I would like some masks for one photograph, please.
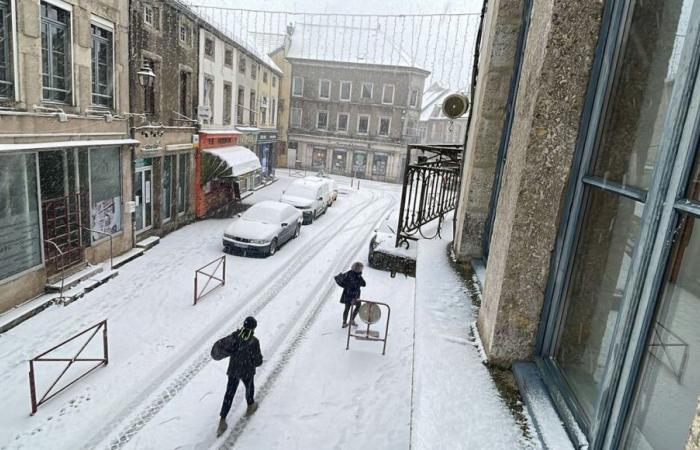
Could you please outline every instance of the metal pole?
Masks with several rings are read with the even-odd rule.
[[[225,285],[226,279],[226,257],[225,255],[221,258],[223,258],[223,268],[222,285]]]
[[[384,305],[387,306],[388,311],[387,316],[386,326],[384,340],[383,350],[382,354],[385,355],[386,346],[388,338],[388,329],[391,311],[391,309],[389,305]]]
[[[197,291],[198,287],[197,278],[197,272],[195,272],[194,281],[194,305],[196,305],[197,301]]]
[[[108,365],[109,361],[108,352],[108,346],[107,327],[107,323],[106,319],[103,323],[103,345],[104,365]]]
[[[29,377],[30,387],[31,409],[31,414],[32,416],[37,412],[36,391],[35,385],[34,368],[34,360],[29,360],[30,366]]]

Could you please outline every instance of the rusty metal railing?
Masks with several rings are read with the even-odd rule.
[[[108,352],[107,321],[104,320],[62,342],[34,358],[29,361],[29,375],[31,406],[31,416],[37,412],[39,406],[46,402],[60,393],[101,366],[108,364]],[[37,393],[35,371],[35,364],[40,362],[68,362],[66,366],[41,397],[37,401]],[[46,355],[74,340],[92,331],[92,333],[82,346],[72,358],[45,358]],[[58,390],[52,392],[62,378],[72,366],[75,362],[97,362],[97,364]],[[102,329],[103,358],[78,358],[95,336]]]
[[[385,355],[386,348],[388,337],[388,332],[391,310],[390,306],[386,303],[364,300],[357,300],[361,304],[365,304],[369,305],[369,315],[371,315],[372,308],[379,308],[379,314],[377,320],[381,317],[381,311],[380,306],[386,307],[387,311],[387,315],[385,327],[385,332],[383,337],[379,334],[375,337],[374,338],[370,332],[370,327],[373,322],[370,320],[364,321],[367,325],[366,329],[363,334],[360,334],[352,332],[353,325],[347,326],[348,330],[346,346],[346,350],[349,350],[350,338],[352,337],[356,339],[370,341],[376,341],[383,342],[383,346],[382,355]]]
[[[194,305],[196,305],[199,299],[208,294],[217,288],[225,285],[226,271],[226,257],[225,255],[195,270],[194,283]],[[198,288],[198,281],[199,275],[205,276],[208,279],[200,291]],[[214,286],[210,289],[206,290],[212,280],[217,280],[219,283]],[[215,264],[216,266],[211,273],[206,273],[205,269]],[[220,279],[217,275],[219,268],[222,268]]]

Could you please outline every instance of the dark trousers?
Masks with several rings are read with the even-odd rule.
[[[350,309],[353,305],[349,303],[346,303],[345,306],[343,314],[343,323],[347,323],[347,318],[350,311]],[[359,312],[359,308],[360,306],[359,302],[354,303],[354,307],[352,312],[351,321],[354,321],[356,317]]]
[[[232,404],[239,382],[242,381],[246,390],[246,400],[249,406],[254,403],[254,377],[252,373],[251,375],[242,377],[229,375],[227,387],[224,398],[220,414],[220,417],[225,419],[230,411]]]

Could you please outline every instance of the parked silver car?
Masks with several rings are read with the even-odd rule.
[[[299,235],[302,223],[302,215],[301,211],[287,204],[273,201],[262,201],[252,206],[242,214],[226,228],[223,239],[224,252],[261,253],[269,256],[275,253],[280,246]]]

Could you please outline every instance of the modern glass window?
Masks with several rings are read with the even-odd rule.
[[[10,7],[11,6],[9,0],[0,0],[0,98],[12,98],[14,94],[13,52],[13,46],[12,13]]]
[[[378,134],[381,136],[389,136],[391,124],[391,118],[389,117],[381,117],[379,123],[379,127]]]
[[[113,31],[109,30],[93,24],[91,25],[92,39],[92,104],[100,106],[110,108],[114,106],[113,102],[114,96],[113,81],[114,77],[113,48]]]
[[[113,234],[122,230],[122,206],[120,147],[111,147],[107,148],[90,148],[90,206],[91,229],[109,234]],[[105,238],[105,236],[94,232],[92,238],[93,242]]]
[[[358,134],[368,134],[369,131],[370,117],[369,115],[359,115],[358,118],[358,123],[357,130]]]
[[[225,47],[224,60],[224,65],[227,67],[232,68],[233,66],[233,49],[229,47],[227,47],[226,49]]]
[[[251,91],[250,98],[249,113],[249,123],[252,125],[256,125],[256,95],[255,91]]]
[[[301,127],[302,123],[302,109],[300,108],[291,108],[290,121],[291,126],[296,127]]]
[[[328,128],[328,111],[318,111],[317,116],[317,129],[321,129],[324,130]]]
[[[187,200],[189,193],[189,154],[183,153],[178,155],[177,160],[177,210],[178,214],[184,214],[186,210]]]
[[[339,95],[340,101],[350,101],[351,99],[352,83],[349,81],[341,81],[340,86],[340,91]]]
[[[205,37],[204,44],[204,53],[206,57],[212,60],[216,59],[215,58],[215,42],[213,38],[209,37]]]
[[[161,220],[163,223],[169,221],[172,216],[172,201],[173,187],[175,164],[175,155],[166,155],[163,159],[163,170],[161,179],[162,183],[161,190]]]
[[[343,131],[347,132],[348,130],[349,116],[347,113],[339,113],[337,117],[337,131]]]
[[[245,74],[246,73],[247,59],[242,53],[239,57],[239,73]]]
[[[0,229],[4,231],[0,235],[0,280],[24,271],[41,264],[42,260],[36,167],[36,156],[32,154],[0,155]]]
[[[223,93],[224,91],[223,116],[223,125],[231,125],[232,105],[232,85],[228,82],[224,82]]]
[[[382,99],[382,103],[385,104],[393,104],[394,100],[394,85],[387,84],[383,85]]]
[[[373,83],[363,83],[362,86],[361,95],[362,99],[372,99],[373,87]]]
[[[319,83],[319,98],[328,100],[330,97],[331,84],[330,80],[320,80]]]
[[[295,76],[294,78],[293,76],[292,89],[292,96],[300,97],[303,96],[303,79],[304,78]]]
[[[245,106],[245,89],[242,85],[238,87],[237,102],[237,115],[236,119],[238,125],[243,123]]]
[[[372,164],[372,175],[377,176],[386,176],[387,168],[388,156],[385,154],[374,154]]]
[[[418,95],[419,93],[417,89],[412,89],[410,90],[409,101],[409,106],[413,107],[417,107],[418,105]]]
[[[43,100],[65,103],[72,103],[71,37],[71,13],[48,3],[41,2],[42,75],[42,96]]]

